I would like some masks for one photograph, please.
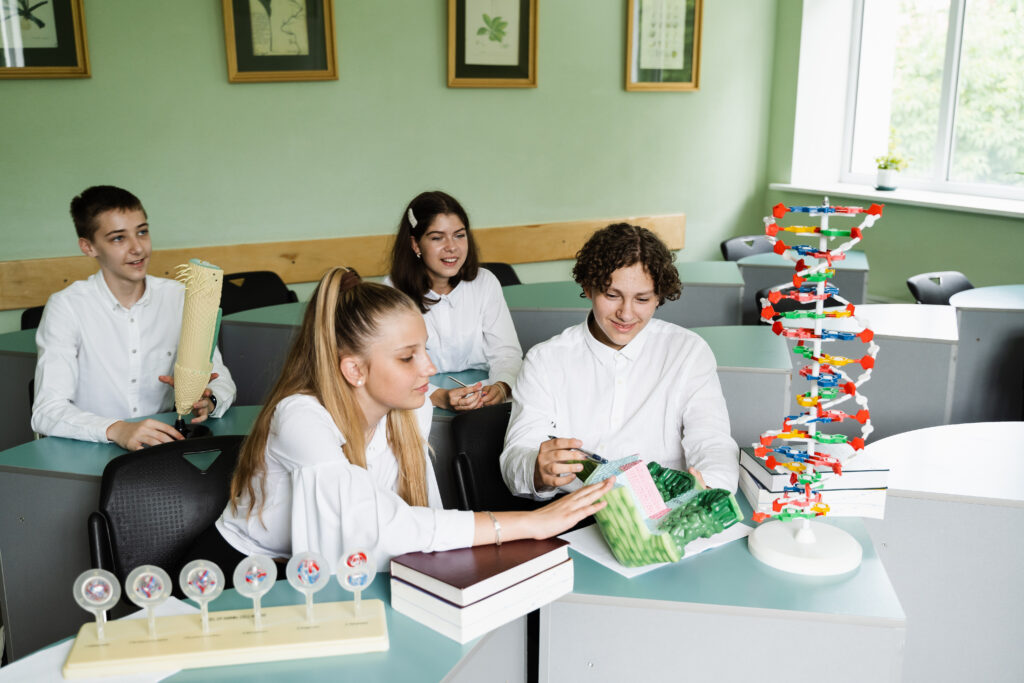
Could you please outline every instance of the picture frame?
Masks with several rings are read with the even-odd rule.
[[[338,80],[337,55],[333,0],[222,0],[229,83]]]
[[[448,0],[448,86],[454,88],[537,88],[537,32],[538,0]]]
[[[83,0],[0,0],[0,79],[77,78],[91,78],[87,44]]]
[[[699,89],[701,26],[703,0],[628,0],[626,72],[626,91],[695,91]]]

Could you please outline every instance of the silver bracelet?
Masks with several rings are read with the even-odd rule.
[[[486,511],[486,513],[490,518],[492,522],[494,527],[495,537],[495,545],[499,547],[502,543],[501,538],[501,526],[494,514],[490,511]]]

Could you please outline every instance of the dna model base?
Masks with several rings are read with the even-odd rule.
[[[852,535],[837,527],[803,518],[784,521],[770,521],[762,523],[748,536],[748,547],[752,555],[762,563],[785,572],[815,576],[831,576],[847,573],[860,566],[862,559],[862,548]]]
[[[362,600],[358,606],[352,601],[315,604],[315,623],[309,624],[306,606],[302,604],[261,608],[261,627],[255,628],[252,609],[211,612],[209,616],[209,633],[204,634],[200,614],[181,615],[157,618],[158,638],[151,638],[145,620],[121,620],[105,623],[103,643],[97,639],[97,625],[91,622],[82,625],[62,672],[65,678],[78,678],[134,674],[149,671],[160,671],[383,651],[389,648],[384,603],[380,600]]]

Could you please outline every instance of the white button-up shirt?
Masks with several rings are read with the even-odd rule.
[[[473,369],[489,371],[487,385],[502,381],[512,388],[522,363],[522,350],[498,279],[488,269],[480,268],[477,277],[471,281],[462,281],[448,294],[438,294],[431,290],[427,297],[437,300],[424,315],[428,336],[426,349],[439,374]],[[393,286],[389,277],[384,283]]]
[[[185,287],[174,280],[147,276],[144,295],[129,309],[123,307],[109,289],[100,271],[86,280],[76,282],[49,298],[36,334],[38,357],[35,376],[35,394],[31,424],[34,432],[88,441],[108,442],[106,431],[113,423],[173,410],[173,388],[157,380],[159,375],[172,375],[181,326]],[[220,376],[209,385],[219,401],[213,417],[221,416],[234,401],[236,389],[217,349],[213,358],[213,370]]]
[[[325,408],[311,395],[292,395],[282,400],[274,410],[266,448],[266,477],[262,519],[255,513],[248,517],[249,498],[243,495],[234,514],[229,505],[215,525],[227,542],[241,553],[283,558],[309,550],[319,552],[334,563],[347,547],[373,551],[379,571],[387,571],[391,557],[411,551],[435,551],[472,546],[474,530],[473,512],[443,509],[430,457],[424,452],[429,507],[410,506],[397,494],[399,470],[397,461],[386,439],[386,417],[381,420],[366,448],[366,469],[350,464],[343,451],[344,437]],[[425,443],[434,411],[429,400],[415,414]]]
[[[618,351],[593,338],[585,321],[530,349],[513,390],[513,408],[500,462],[504,480],[513,493],[544,498],[554,496],[556,489],[535,490],[534,471],[540,444],[552,436],[582,439],[583,447],[612,460],[635,454],[670,468],[684,470],[691,466],[699,470],[708,486],[736,491],[738,476],[738,447],[730,435],[729,418],[717,374],[715,357],[705,341],[694,332],[658,319],[651,319],[633,340]],[[578,489],[582,484],[575,478],[564,490]]]

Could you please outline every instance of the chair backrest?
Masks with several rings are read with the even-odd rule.
[[[950,297],[959,292],[974,288],[964,274],[958,271],[941,271],[915,275],[907,279],[907,285],[918,304],[948,305]]]
[[[23,310],[20,319],[20,330],[35,329],[39,326],[44,308],[44,306],[36,306]]]
[[[497,278],[502,287],[514,285],[522,284],[513,267],[509,264],[500,262],[484,262],[479,265],[485,268],[492,272]]]
[[[289,289],[278,275],[271,271],[251,271],[224,275],[221,299],[221,308],[224,315],[261,307],[288,303],[297,301],[297,295]]]
[[[771,253],[774,249],[773,245],[766,235],[748,235],[728,239],[721,242],[720,246],[723,258],[727,261],[737,261],[744,257],[762,253]]]
[[[215,436],[173,442],[122,455],[108,462],[102,476],[98,511],[91,514],[88,521],[90,548],[93,566],[111,571],[123,582],[131,570],[143,564],[152,564],[163,568],[176,580],[183,556],[198,536],[218,518],[228,502],[231,476],[234,470],[243,436]]]
[[[533,510],[542,504],[510,493],[504,482],[500,471],[499,458],[504,446],[504,438],[510,415],[511,403],[502,403],[459,414],[452,419],[451,426],[455,450],[454,468],[461,509],[478,511],[491,510]]]

